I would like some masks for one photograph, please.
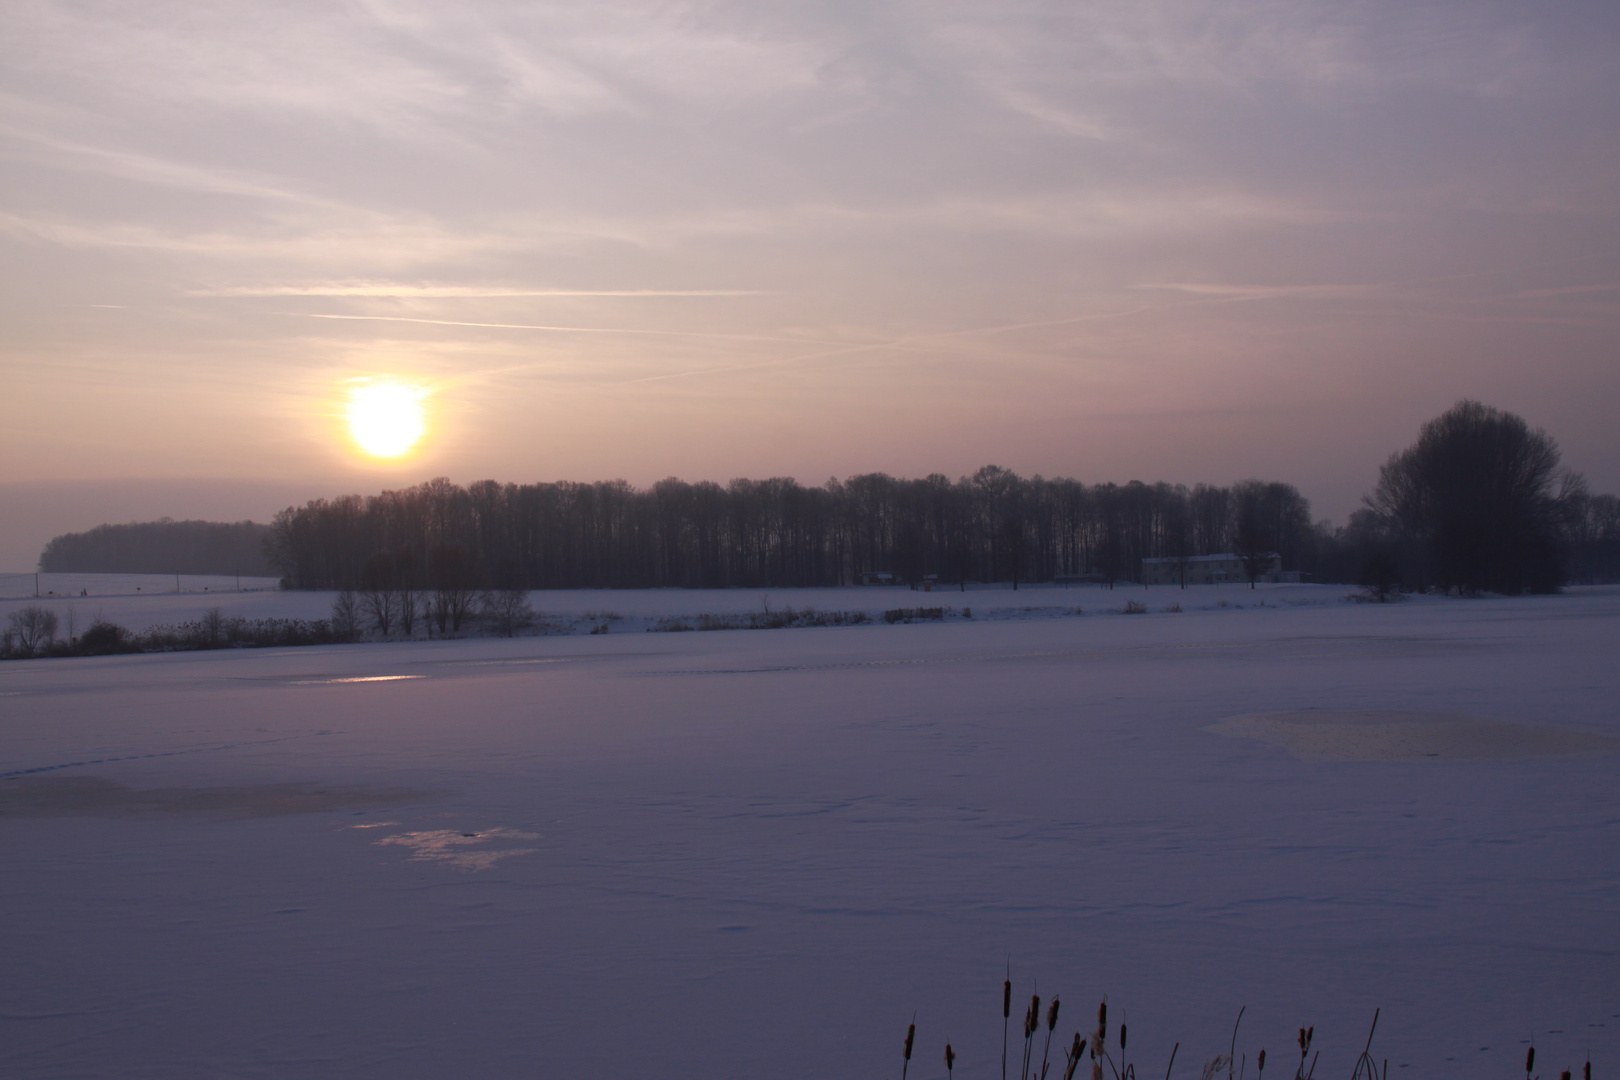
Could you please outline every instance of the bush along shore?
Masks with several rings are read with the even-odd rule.
[[[528,590],[493,590],[445,595],[405,591],[340,592],[327,619],[231,618],[215,607],[196,620],[135,631],[99,617],[77,635],[49,607],[29,606],[10,613],[0,631],[0,660],[100,656],[137,653],[409,641],[442,638],[593,635],[643,631],[655,633],[731,630],[760,630],[1081,617],[1086,611],[1079,606],[1057,605],[994,608],[976,615],[972,607],[901,607],[876,612],[784,607],[773,609],[767,599],[758,611],[628,618],[612,611],[541,615],[531,607]],[[1095,615],[1149,614],[1145,603],[1130,599],[1121,605],[1092,610]],[[1181,614],[1180,603],[1156,609],[1158,614]],[[1246,605],[1222,601],[1216,607],[1240,610]]]
[[[31,659],[243,648],[281,647],[420,640],[438,638],[538,636],[621,633],[635,629],[633,622],[612,611],[564,615],[542,615],[532,610],[525,590],[491,591],[472,601],[451,607],[429,599],[340,592],[327,619],[230,618],[214,607],[197,620],[152,627],[141,633],[99,617],[80,633],[62,631],[58,615],[48,607],[30,606],[10,613],[0,632],[0,659]],[[812,608],[771,608],[768,603],[756,612],[664,616],[646,620],[646,632],[788,629],[974,620],[972,608],[895,608],[875,616],[863,611],[818,611]],[[1023,609],[1023,613],[1049,616],[1077,616],[1080,608]]]
[[[97,620],[76,636],[56,637],[52,620],[37,619],[38,608],[13,613],[12,626],[0,632],[0,659],[52,658],[216,649],[337,644],[358,639],[339,633],[329,620],[224,618],[216,608],[199,620],[173,625],[154,626],[141,633],[108,621]],[[15,622],[46,624],[31,633],[19,633]]]

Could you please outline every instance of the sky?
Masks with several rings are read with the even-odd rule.
[[[389,489],[444,475],[461,482],[793,476],[808,484],[861,472],[963,475],[985,464],[1094,482],[1284,480],[1298,485],[1320,516],[1342,520],[1423,421],[1467,396],[1516,412],[1553,435],[1596,490],[1620,491],[1620,11],[1615,5],[1464,2],[788,2],[773,4],[416,2],[90,3],[8,0],[0,53],[0,569],[27,569],[45,537],[111,519],[257,517],[304,498]],[[351,394],[385,379],[413,388],[426,412],[427,432],[411,453],[386,461],[360,452],[344,421]]]

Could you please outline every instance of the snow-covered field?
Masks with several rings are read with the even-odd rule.
[[[0,1075],[35,1077],[896,1077],[901,1039],[915,1011],[919,1045],[911,1076],[943,1076],[942,1043],[953,1042],[960,1078],[1000,1076],[1000,981],[1009,956],[1018,996],[1062,994],[1057,1043],[1089,1024],[1104,993],[1144,1077],[1162,1075],[1173,1041],[1179,1078],[1226,1049],[1240,1005],[1239,1048],[1286,1076],[1296,1027],[1314,1024],[1322,1077],[1348,1076],[1375,1007],[1383,1008],[1372,1050],[1400,1077],[1515,1076],[1533,1032],[1543,1076],[1591,1058],[1600,1077],[1620,1065],[1620,662],[1620,589],[1585,589],[1550,598],[1353,605],[1337,590],[1038,590],[929,594],[879,590],[772,594],[772,604],[833,610],[970,603],[974,620],[842,628],[671,634],[619,633],[637,619],[762,606],[758,592],[536,594],[538,608],[623,614],[609,634],[0,663]],[[324,616],[329,594],[105,598],[105,618],[173,622],[217,605],[232,615]],[[1150,615],[1106,613],[1142,597]]]
[[[279,587],[277,578],[221,575],[168,574],[31,573],[0,573],[0,600],[25,600],[31,602],[38,598],[52,603],[63,600],[93,600],[104,602],[108,598],[149,598],[159,595],[182,596],[189,594],[260,592]]]

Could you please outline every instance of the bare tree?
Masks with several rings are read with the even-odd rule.
[[[345,589],[340,592],[334,601],[330,620],[335,636],[346,642],[352,642],[360,636],[362,615],[360,603],[353,591]]]
[[[395,619],[397,608],[397,595],[394,588],[392,559],[387,552],[379,551],[367,559],[362,571],[361,607],[383,637],[388,636]]]
[[[26,656],[47,648],[54,642],[58,624],[58,617],[54,611],[40,606],[29,606],[10,613],[8,617],[9,628],[15,636],[20,651]]]
[[[478,598],[478,573],[472,554],[466,545],[455,542],[436,544],[429,553],[429,574],[433,591],[431,613],[440,633],[458,632]]]
[[[220,647],[226,634],[226,622],[220,608],[214,607],[207,610],[200,622],[199,627],[205,648],[216,648]]]
[[[401,548],[393,554],[393,570],[397,607],[397,615],[401,631],[408,638],[413,637],[416,618],[426,607],[425,598],[420,595],[416,561],[409,548]]]
[[[500,636],[511,637],[534,624],[536,614],[530,604],[528,591],[520,588],[501,588],[487,591],[482,595],[482,615],[488,628]]]

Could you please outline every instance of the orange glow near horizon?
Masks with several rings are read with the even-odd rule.
[[[428,395],[427,389],[391,380],[376,380],[351,389],[345,412],[350,436],[362,452],[374,458],[393,459],[402,457],[418,445],[426,433],[427,423],[424,400]]]

